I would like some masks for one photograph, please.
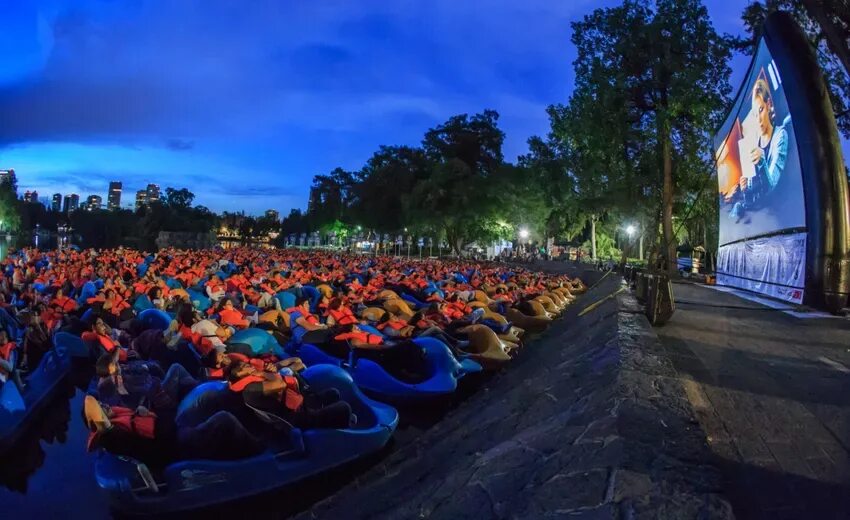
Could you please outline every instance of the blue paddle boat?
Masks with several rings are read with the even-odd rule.
[[[163,514],[196,509],[250,496],[295,483],[379,450],[389,441],[398,423],[398,412],[393,408],[365,397],[346,372],[336,367],[326,365],[308,368],[302,374],[310,386],[316,390],[336,388],[358,417],[356,426],[344,429],[297,429],[280,418],[257,410],[257,416],[275,433],[266,451],[256,456],[233,461],[185,460],[170,464],[161,471],[152,472],[144,463],[129,457],[113,455],[103,450],[98,454],[95,469],[98,485],[108,492],[114,509],[135,514]],[[178,425],[196,423],[215,412],[233,405],[233,394],[224,382],[206,382],[193,389],[184,399],[178,408],[176,419]],[[246,408],[238,399],[236,405]]]
[[[441,341],[435,338],[421,337],[412,341],[424,349],[425,357],[421,378],[414,381],[405,381],[394,375],[375,361],[357,357],[352,354],[346,359],[341,359],[312,344],[288,344],[287,349],[288,354],[300,357],[307,366],[326,364],[340,366],[349,372],[356,383],[363,391],[379,400],[396,403],[417,402],[451,394],[457,389],[458,382],[464,375],[482,371],[481,365],[469,359],[457,360],[448,347]]]
[[[26,378],[22,392],[11,378],[0,386],[0,453],[9,449],[26,429],[40,409],[46,405],[69,373],[71,367],[69,351],[60,344],[56,344],[55,348],[47,352],[32,373]]]

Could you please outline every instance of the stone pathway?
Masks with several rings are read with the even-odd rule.
[[[702,302],[712,306],[678,303],[676,313],[667,325],[655,329],[682,379],[689,400],[706,435],[724,479],[724,490],[739,518],[850,518],[850,319],[798,319],[729,294],[681,282],[673,287],[678,302]]]

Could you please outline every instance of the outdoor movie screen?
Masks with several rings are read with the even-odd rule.
[[[759,45],[752,67],[732,111],[715,139],[720,209],[719,244],[723,245],[743,239],[767,235],[780,231],[805,227],[805,206],[801,171],[793,124],[779,73],[763,39]]]
[[[719,200],[719,247],[717,261],[718,283],[744,288],[796,303],[803,302],[807,235],[803,181],[794,128],[780,74],[764,40],[759,45],[750,71],[729,116],[715,138]]]

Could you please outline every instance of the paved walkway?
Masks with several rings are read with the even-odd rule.
[[[684,382],[688,396],[715,455],[725,481],[725,491],[739,518],[850,518],[850,319],[798,319],[729,294],[682,282],[673,286],[678,308],[670,322],[656,330]]]

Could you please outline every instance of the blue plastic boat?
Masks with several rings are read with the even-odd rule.
[[[33,372],[26,378],[24,391],[20,392],[16,384],[10,380],[2,384],[0,388],[0,453],[4,452],[11,447],[44,405],[49,402],[53,394],[65,379],[69,372],[71,366],[69,352],[58,343],[55,348],[47,352]]]
[[[59,347],[68,352],[69,356],[75,358],[88,358],[92,356],[92,352],[88,344],[82,340],[79,336],[61,331],[54,334],[53,338],[53,342],[55,346]]]
[[[349,403],[358,418],[357,427],[346,429],[314,429],[302,430],[295,428],[280,431],[280,442],[260,455],[234,461],[187,460],[169,464],[161,473],[151,474],[147,466],[132,458],[113,455],[101,450],[95,466],[96,479],[100,487],[109,493],[113,507],[124,512],[138,514],[163,514],[196,509],[250,496],[291,484],[380,450],[389,440],[398,425],[398,413],[393,407],[371,400],[363,395],[346,372],[338,368],[325,365],[309,368],[302,373],[311,386],[318,390],[333,387],[339,391],[342,399]],[[181,402],[176,419],[178,426],[186,415],[197,414],[204,403],[214,411],[231,393],[224,382],[207,382],[197,387]]]
[[[149,308],[139,312],[138,319],[142,322],[145,329],[156,329],[164,331],[171,325],[172,318],[168,313],[162,310],[154,308]]]
[[[392,375],[374,360],[360,358],[350,359],[340,359],[329,354],[312,344],[298,345],[291,343],[286,348],[291,355],[298,355],[307,366],[327,364],[343,367],[349,372],[356,383],[363,391],[379,400],[396,403],[414,402],[427,400],[453,393],[457,388],[458,382],[464,375],[482,371],[481,365],[470,359],[457,360],[448,347],[441,341],[435,338],[422,337],[412,340],[424,349],[427,366],[424,380],[416,383],[405,382]]]

